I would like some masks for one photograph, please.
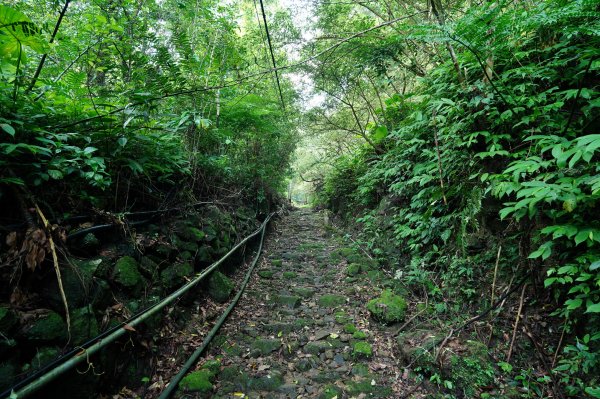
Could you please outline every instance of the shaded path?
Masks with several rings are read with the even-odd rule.
[[[263,258],[242,299],[213,342],[208,358],[221,357],[222,368],[216,379],[213,397],[292,398],[399,397],[401,392],[406,390],[393,352],[394,342],[392,334],[371,321],[365,307],[366,302],[379,292],[364,273],[356,277],[347,277],[347,256],[352,255],[356,260],[359,255],[342,248],[331,232],[325,227],[323,214],[303,209],[293,211],[277,223],[277,231],[270,235]],[[363,258],[361,262],[367,266],[373,261]]]

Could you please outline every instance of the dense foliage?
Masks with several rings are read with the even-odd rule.
[[[283,186],[294,144],[293,121],[293,94],[286,80],[283,85],[288,106],[286,114],[278,104],[278,95],[271,82],[260,31],[254,20],[242,31],[237,23],[255,16],[242,5],[221,6],[217,1],[188,2],[174,1],[103,1],[85,2],[25,1],[0,6],[0,180],[4,197],[15,187],[51,198],[49,206],[67,212],[66,202],[84,209],[92,205],[115,211],[133,207],[154,206],[177,197],[233,196],[264,204]],[[289,15],[278,12],[273,22],[284,26]]]
[[[335,61],[348,70],[340,84],[331,65],[314,71],[325,92],[337,85],[338,95],[320,121],[354,133],[348,137],[354,149],[337,153],[337,161],[317,186],[317,201],[358,225],[362,241],[404,279],[415,282],[415,290],[424,285],[439,303],[438,311],[446,311],[451,303],[458,315],[465,311],[465,304],[479,297],[483,308],[490,305],[489,293],[497,255],[501,264],[499,274],[508,283],[531,273],[538,303],[545,303],[567,334],[559,343],[560,332],[548,343],[550,352],[561,352],[550,376],[532,379],[516,372],[530,396],[546,397],[544,384],[559,386],[566,394],[600,396],[597,368],[600,364],[600,227],[597,206],[600,195],[599,124],[600,15],[597,2],[551,0],[536,2],[491,2],[476,6],[465,1],[446,4],[432,0],[428,16],[420,17],[418,4],[403,3],[406,10],[386,9],[384,2],[324,6],[320,26],[329,34],[345,28],[331,21],[343,20],[358,32],[414,11],[410,19],[363,36],[337,51],[350,53]],[[336,114],[347,124],[336,123]],[[349,112],[355,119],[342,117]]]

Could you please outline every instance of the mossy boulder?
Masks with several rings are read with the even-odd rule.
[[[328,384],[323,390],[319,396],[319,399],[326,399],[341,398],[343,393],[342,389],[332,384]]]
[[[219,372],[221,367],[221,363],[219,360],[213,359],[205,361],[201,367],[202,369],[206,369],[210,371],[215,377]]]
[[[0,307],[0,333],[4,336],[8,336],[12,330],[13,330],[17,323],[17,319],[13,311],[7,307]]]
[[[156,280],[159,275],[159,265],[153,260],[149,256],[144,256],[140,258],[139,269],[140,272],[152,281]]]
[[[477,392],[479,387],[488,386],[492,384],[494,380],[494,370],[490,363],[488,356],[488,348],[483,342],[468,340],[460,347],[461,351],[458,354],[453,351],[447,351],[449,358],[449,363],[446,369],[442,370],[444,375],[453,380],[457,389],[468,397],[477,397]]]
[[[402,321],[405,317],[407,306],[407,304],[404,298],[395,294],[390,290],[386,288],[379,297],[372,300],[367,303],[367,308],[373,318],[385,324],[389,324]]]
[[[188,392],[198,392],[202,394],[206,394],[212,391],[213,387],[212,382],[213,374],[210,370],[206,369],[201,369],[193,372],[184,377],[179,384],[179,387]]]
[[[138,263],[132,256],[123,256],[116,263],[113,272],[113,280],[120,286],[131,292],[134,295],[139,295],[144,287],[145,281],[138,269]]]
[[[343,296],[332,294],[328,294],[320,297],[318,301],[319,306],[330,308],[336,307],[345,303],[347,299]]]
[[[204,240],[206,236],[206,233],[195,227],[191,226],[184,226],[178,234],[182,238],[187,241],[194,242],[198,242]]]
[[[364,341],[359,341],[353,344],[353,351],[352,353],[355,358],[371,358],[373,354],[372,352],[372,348],[370,344]]]
[[[33,322],[23,333],[24,338],[31,342],[36,343],[58,341],[66,341],[67,337],[67,328],[66,324],[58,313],[50,311]]]
[[[271,265],[277,267],[281,267],[283,262],[282,261],[281,259],[275,259],[271,260]]]
[[[211,275],[208,282],[208,292],[211,297],[216,301],[220,303],[226,302],[229,298],[234,288],[234,284],[229,278],[219,271],[214,271]]]
[[[363,340],[367,338],[367,334],[365,332],[358,330],[353,333],[352,338],[360,340]]]
[[[352,334],[359,330],[351,323],[348,323],[344,325],[343,329],[345,333]]]
[[[90,306],[87,306],[73,311],[71,315],[71,342],[75,345],[79,345],[98,335],[99,331],[98,323],[94,314]]]
[[[186,263],[177,263],[170,266],[166,268],[161,272],[160,276],[161,284],[167,291],[171,291],[186,282],[186,277],[191,277],[194,273],[194,269],[190,263],[184,262]]]

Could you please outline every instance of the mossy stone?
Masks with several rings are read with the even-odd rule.
[[[78,245],[81,250],[88,253],[95,253],[99,248],[101,244],[101,243],[96,236],[92,233],[87,233],[81,240]]]
[[[283,262],[282,261],[281,259],[275,259],[271,260],[271,265],[277,267],[281,267]]]
[[[343,393],[342,389],[334,385],[330,384],[323,389],[323,390],[320,396],[319,395],[319,399],[326,399],[341,398]]]
[[[301,287],[294,287],[292,290],[297,294],[303,297],[304,298],[310,298],[315,295],[315,291],[307,288]]]
[[[320,297],[318,301],[319,306],[331,308],[334,307],[344,304],[346,302],[346,298],[343,296],[332,294],[328,294]]]
[[[374,386],[372,382],[374,380],[373,376],[368,376],[364,380],[358,381],[351,381],[347,386],[348,394],[352,397],[358,396],[362,395],[371,398],[387,398],[391,397],[392,392],[391,388],[381,385],[375,384]]]
[[[220,303],[226,302],[230,296],[234,288],[234,284],[229,278],[219,271],[214,271],[211,275],[208,282],[208,292],[211,297],[216,301]]]
[[[372,348],[370,344],[364,341],[358,341],[360,342],[356,342],[353,346],[353,356],[356,358],[371,358],[373,353],[372,352]]]
[[[357,328],[351,323],[346,323],[343,328],[345,333],[352,334],[356,332],[357,330]]]
[[[258,378],[251,379],[249,382],[249,388],[264,391],[273,391],[280,387],[284,382],[283,377],[281,373],[277,371],[273,371],[269,374]]]
[[[287,271],[283,273],[283,277],[286,279],[293,279],[297,277],[297,274],[295,272],[289,271]]]
[[[269,270],[260,270],[259,272],[258,270],[258,275],[262,278],[266,279],[270,279],[273,277],[274,273],[273,271]]]
[[[479,387],[487,386],[493,383],[494,379],[494,371],[488,359],[488,348],[483,342],[467,340],[465,344],[465,352],[458,354],[451,354],[447,371],[446,369],[443,373],[453,380],[456,386],[469,397],[475,397]]]
[[[219,373],[221,366],[221,362],[218,360],[213,359],[211,360],[206,360],[200,368],[210,370],[213,375],[214,376],[215,376]]]
[[[144,256],[140,258],[139,268],[140,272],[153,281],[156,280],[159,274],[159,265],[148,256]]]
[[[378,298],[373,299],[367,303],[367,309],[375,319],[386,324],[398,322],[404,320],[406,312],[407,306],[405,299],[398,295],[393,294],[392,290],[386,289],[382,293]]]
[[[74,310],[71,315],[71,340],[74,345],[79,345],[98,335],[99,331],[98,323],[90,306]]]
[[[356,363],[352,368],[351,373],[355,376],[366,376],[369,374],[369,370],[368,366],[360,363]]]
[[[17,323],[17,319],[13,311],[6,307],[0,307],[0,332],[3,336],[7,336],[13,329]]]
[[[293,309],[299,307],[301,303],[301,299],[299,296],[279,295],[275,295],[271,300],[272,303],[283,305]]]
[[[122,257],[116,262],[113,273],[113,279],[116,283],[130,291],[135,295],[138,295],[141,291],[144,285],[144,279],[138,269],[138,265],[135,259],[129,256]]]
[[[352,336],[354,339],[363,340],[367,338],[367,334],[365,332],[361,331],[355,331]]]
[[[186,281],[186,277],[190,277],[194,274],[194,270],[190,263],[177,263],[166,268],[162,271],[160,276],[161,282],[164,288],[170,291],[177,287],[181,286]]]
[[[259,339],[254,341],[251,345],[252,349],[259,351],[262,356],[266,356],[280,348],[282,344],[280,340],[274,339]]]
[[[52,311],[38,319],[24,332],[24,337],[29,341],[37,343],[38,342],[42,342],[63,341],[67,339],[67,327],[60,315]]]
[[[198,242],[204,240],[206,237],[206,233],[195,227],[191,226],[185,226],[179,234],[181,237],[188,241]]]
[[[179,387],[183,389],[188,392],[199,392],[205,394],[213,390],[213,386],[211,380],[213,375],[211,371],[207,369],[201,369],[193,372],[184,377],[179,384]]]
[[[357,275],[361,272],[361,268],[360,264],[356,263],[352,263],[348,265],[346,269],[346,275],[350,276],[348,277],[353,277]]]

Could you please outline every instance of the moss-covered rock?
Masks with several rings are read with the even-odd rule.
[[[183,389],[188,392],[197,392],[205,394],[213,390],[213,386],[211,380],[213,376],[210,370],[206,369],[201,369],[193,372],[184,377],[179,384],[179,387]]]
[[[314,290],[308,288],[302,287],[295,287],[291,289],[298,295],[299,295],[304,298],[310,298],[314,296],[315,292]]]
[[[78,249],[86,253],[90,254],[95,253],[101,247],[101,243],[96,236],[92,233],[87,233],[84,237],[80,239],[76,245],[76,249]]]
[[[477,392],[479,387],[487,386],[492,384],[494,380],[494,371],[488,358],[488,348],[483,342],[467,340],[464,344],[462,353],[457,353],[449,352],[449,365],[443,370],[443,374],[448,378],[453,380],[457,389],[464,393],[465,397],[477,397]]]
[[[274,272],[272,270],[268,270],[259,270],[257,274],[262,278],[266,279],[270,279],[274,276]]]
[[[297,277],[297,273],[296,273],[292,271],[287,271],[283,273],[283,277],[286,279],[295,279]]]
[[[262,391],[273,391],[280,387],[284,382],[282,374],[278,371],[273,371],[267,375],[257,378],[251,379],[249,382],[249,388]]]
[[[226,302],[230,296],[234,288],[232,281],[226,276],[222,273],[218,271],[214,271],[211,275],[208,282],[208,292],[211,297],[216,301],[220,303]]]
[[[299,296],[281,295],[276,295],[272,297],[271,302],[275,304],[282,305],[286,306],[290,308],[295,308],[299,307],[301,303],[301,299]]]
[[[372,352],[372,348],[370,344],[364,341],[358,341],[360,342],[356,342],[353,346],[353,353],[352,353],[355,358],[371,358],[373,354]]]
[[[353,277],[357,275],[361,272],[361,268],[360,264],[356,263],[352,263],[348,265],[346,269],[346,275]]]
[[[350,334],[356,333],[357,329],[354,325],[355,324],[350,323],[346,323],[343,328],[344,332]]]
[[[140,257],[139,267],[139,271],[148,278],[152,281],[156,280],[159,275],[159,266],[154,260],[147,256]]]
[[[79,345],[98,335],[99,331],[98,323],[90,306],[87,306],[73,311],[71,315],[71,342],[75,345]]]
[[[283,262],[282,261],[281,259],[275,259],[271,260],[271,265],[277,267],[281,267]]]
[[[206,233],[195,227],[191,226],[184,226],[178,234],[179,235],[185,240],[187,241],[194,242],[198,242],[204,240],[206,237]]]
[[[219,372],[221,367],[221,363],[219,360],[214,359],[205,361],[201,367],[202,369],[206,369],[211,371],[211,372],[215,377]]]
[[[280,348],[282,344],[280,340],[274,339],[257,339],[251,345],[252,349],[257,350],[262,356],[266,356]]]
[[[138,269],[138,264],[135,259],[129,256],[123,256],[116,263],[113,272],[113,279],[117,284],[126,289],[136,296],[140,294],[144,286],[145,281]]]
[[[0,333],[5,337],[9,335],[12,330],[13,330],[17,323],[17,319],[13,311],[7,307],[0,307]]]
[[[341,398],[343,393],[342,389],[332,384],[330,384],[326,386],[325,387],[319,396],[319,399],[326,399]]]
[[[363,340],[367,338],[367,334],[365,332],[361,331],[355,331],[352,336],[354,339]]]
[[[186,262],[187,263],[177,263],[170,266],[166,268],[161,272],[160,276],[161,284],[167,291],[171,291],[186,282],[186,277],[190,277],[194,274],[194,270],[191,264]]]
[[[407,306],[405,299],[398,295],[393,294],[391,290],[385,289],[379,297],[372,300],[367,303],[367,308],[374,319],[387,324],[398,322],[404,320],[406,312]]]
[[[320,297],[318,301],[319,306],[331,308],[336,307],[345,303],[347,299],[343,296],[332,294],[328,294]]]
[[[67,327],[60,315],[55,312],[50,311],[33,322],[30,327],[26,329],[23,333],[24,338],[33,343],[60,341],[65,341],[67,338]]]

